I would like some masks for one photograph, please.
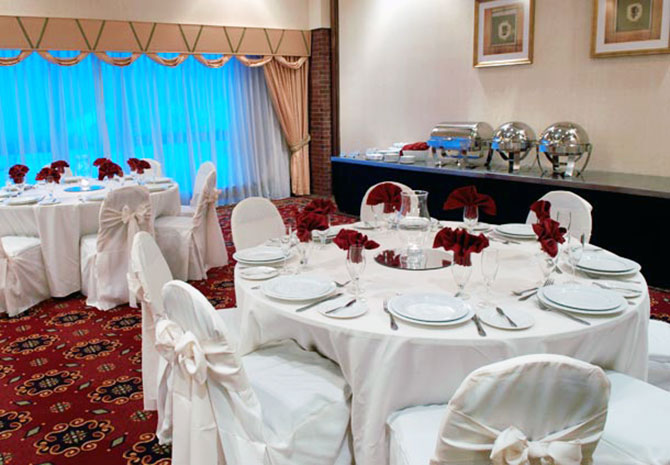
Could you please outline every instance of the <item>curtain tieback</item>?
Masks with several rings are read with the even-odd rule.
[[[520,465],[529,464],[531,460],[546,459],[551,459],[551,463],[558,465],[580,465],[582,458],[581,443],[577,441],[529,441],[525,435],[518,429],[512,426],[500,433],[494,443],[490,457],[493,464]]]
[[[306,137],[296,144],[288,146],[291,153],[294,153],[300,150],[304,147],[309,144],[311,140],[311,136],[308,134]]]

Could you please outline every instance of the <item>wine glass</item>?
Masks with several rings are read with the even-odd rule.
[[[454,296],[465,300],[469,299],[469,295],[465,292],[465,288],[471,276],[472,272],[472,266],[459,265],[454,262],[450,267],[452,271],[452,274],[456,283],[458,290]]]
[[[360,283],[360,277],[365,268],[366,261],[364,251],[364,246],[360,245],[351,245],[349,248],[347,253],[346,264],[347,269],[352,281],[351,287],[353,292],[354,298],[359,299],[361,298],[362,294]]]
[[[289,258],[290,252],[293,247],[292,235],[293,233],[290,226],[286,228],[286,233],[280,237],[280,248],[285,259],[282,262],[281,274],[288,274],[289,272],[286,266]]]
[[[569,283],[577,283],[577,266],[581,259],[582,258],[586,243],[586,235],[582,233],[579,237],[569,236],[568,239],[568,258],[571,266],[572,274],[572,279]]]
[[[47,176],[46,181],[46,187],[48,194],[48,201],[50,202],[54,202],[55,200],[54,195],[54,191],[56,183],[56,179],[52,176]]]
[[[486,290],[485,293],[485,299],[480,303],[480,307],[485,308],[493,306],[491,291],[491,287],[497,276],[499,269],[499,251],[496,249],[484,249],[481,254],[481,267],[482,275],[485,285]]]
[[[298,240],[296,248],[297,248],[299,259],[299,271],[303,273],[306,269],[308,264],[310,254],[312,249],[313,243],[310,238],[310,240],[303,242]]]
[[[543,277],[543,280],[538,284],[543,287],[549,279],[557,264],[557,257],[552,257],[543,251],[539,251],[535,256],[536,261],[539,267]]]
[[[471,232],[474,230],[478,223],[478,206],[466,206],[463,210],[463,221],[467,230]]]

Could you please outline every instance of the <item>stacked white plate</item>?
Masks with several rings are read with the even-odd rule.
[[[15,206],[19,206],[36,204],[38,202],[42,199],[42,196],[38,196],[32,195],[34,196],[21,196],[17,197],[9,198],[5,201],[6,205]]]
[[[596,276],[613,277],[629,275],[639,272],[641,268],[639,264],[631,260],[611,254],[600,252],[590,252],[586,251],[577,266],[577,268],[587,274]]]
[[[463,301],[448,294],[442,293],[409,293],[390,299],[388,303],[388,311],[400,319],[416,324],[434,326],[445,326],[463,323],[471,318],[474,312]]]
[[[578,284],[558,284],[541,288],[537,294],[539,301],[547,307],[574,313],[589,315],[610,315],[619,313],[627,308],[627,303],[624,297],[619,293],[609,290]]]
[[[535,239],[536,235],[532,228],[532,224],[514,223],[498,225],[495,229],[496,232],[501,235],[508,238],[525,240],[526,239]]]
[[[148,192],[154,192],[163,191],[169,189],[171,186],[171,184],[155,183],[149,183],[144,186],[150,191]]]
[[[247,265],[267,265],[278,264],[282,262],[287,258],[280,248],[276,247],[261,246],[242,250],[241,250],[234,253],[233,258],[238,262]]]
[[[296,302],[318,299],[330,295],[336,288],[335,283],[331,280],[317,276],[295,275],[283,276],[264,282],[261,286],[261,290],[266,296],[280,300]]]

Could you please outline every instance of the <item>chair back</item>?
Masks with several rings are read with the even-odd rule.
[[[449,402],[440,430],[432,465],[475,463],[503,465],[521,463],[539,464],[542,459],[552,460],[555,465],[592,464],[592,457],[605,425],[610,388],[610,383],[602,369],[593,365],[564,356],[548,354],[537,354],[514,358],[480,368],[472,373],[465,379]],[[525,453],[531,462],[519,460]]]
[[[369,195],[374,188],[380,185],[388,183],[393,184],[401,188],[404,192],[413,193],[413,189],[412,189],[405,185],[397,182],[389,181],[384,182],[375,184],[369,188],[364,196],[361,204],[360,213],[360,220],[364,222],[371,223],[375,221],[373,210],[371,205],[367,205],[367,200]]]
[[[216,186],[217,182],[217,175],[216,171],[210,171],[205,180],[200,194],[198,200],[193,217],[193,235],[197,250],[196,251],[203,266],[203,270],[226,265],[228,262],[227,252],[223,235],[216,210],[219,196],[220,193]],[[201,278],[206,278],[206,275]]]
[[[236,250],[240,250],[257,246],[263,243],[269,239],[283,236],[286,230],[282,217],[275,205],[267,199],[259,197],[250,197],[238,203],[234,208],[231,215],[231,227],[233,240]]]
[[[550,201],[551,205],[551,217],[556,220],[557,209],[563,209],[571,211],[571,221],[570,234],[578,239],[581,235],[585,235],[587,242],[590,240],[592,229],[592,205],[580,196],[569,191],[553,191],[544,195],[540,200]],[[526,223],[536,223],[536,214],[531,211],[528,215]]]
[[[226,458],[243,457],[249,463],[265,463],[265,443],[261,407],[248,379],[235,343],[230,339],[225,323],[205,297],[189,284],[179,281],[171,281],[163,287],[163,299],[166,317],[158,323],[156,336],[157,346],[162,356],[168,360],[172,375],[172,384],[168,387],[172,425],[173,464],[210,464],[225,463],[221,459],[225,451]]]
[[[207,161],[201,164],[197,172],[195,180],[193,194],[190,203],[191,206],[195,208],[197,204],[198,199],[204,187],[207,177],[211,172],[216,171],[215,165],[211,161]]]
[[[159,177],[163,176],[162,167],[161,163],[153,158],[148,158],[141,159],[147,162],[151,165],[151,168],[144,171],[146,177],[148,178],[155,177]]]

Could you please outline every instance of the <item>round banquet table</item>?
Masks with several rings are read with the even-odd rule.
[[[102,190],[86,192],[65,192],[64,189],[78,184],[60,184],[55,186],[54,195],[61,203],[42,205],[38,204],[26,205],[7,205],[0,199],[0,236],[13,235],[40,237],[42,250],[51,297],[63,297],[81,289],[79,241],[83,235],[97,233],[99,221],[99,213],[102,201],[82,201],[85,196],[109,192],[107,187]],[[178,185],[174,183],[164,190],[157,191],[150,194],[154,217],[169,215],[178,215],[180,211],[180,201]],[[21,194],[25,196],[46,196],[47,192],[44,186],[39,185]],[[124,185],[135,184],[127,181]],[[121,183],[114,186],[120,187]]]
[[[467,321],[457,326],[439,327],[419,326],[397,319],[398,331],[391,331],[388,315],[383,312],[382,299],[401,293],[422,291],[455,293],[456,289],[451,270],[417,271],[391,269],[373,261],[375,250],[367,252],[367,263],[362,280],[368,313],[356,319],[334,319],[321,314],[318,309],[334,308],[350,299],[349,294],[300,313],[294,310],[305,303],[286,303],[266,297],[260,289],[252,289],[260,282],[247,280],[235,272],[235,289],[241,316],[240,347],[244,354],[265,343],[290,338],[309,350],[315,350],[337,363],[352,390],[352,430],[356,463],[360,465],[379,465],[388,463],[388,441],[385,423],[388,416],[398,409],[419,405],[446,403],[467,375],[481,366],[524,354],[545,353],[563,354],[645,380],[647,373],[647,329],[651,301],[642,275],[637,276],[644,291],[640,297],[629,301],[630,305],[624,312],[612,317],[579,316],[593,323],[588,327],[557,313],[541,310],[535,297],[520,303],[510,291],[531,287],[537,282],[540,273],[533,256],[539,249],[536,240],[518,245],[493,242],[489,246],[500,250],[500,270],[493,286],[494,300],[503,307],[524,309],[534,317],[536,324],[527,330],[509,331],[485,326],[488,337],[480,337],[473,322]],[[314,247],[306,273],[324,276],[342,282],[349,279],[345,266],[345,252],[330,244]],[[474,269],[466,290],[471,296],[469,303],[476,305],[484,290],[480,267],[480,256],[475,254],[472,260]],[[394,233],[380,232],[369,235],[382,245],[379,250],[400,245]],[[564,274],[554,274],[557,283],[567,281],[571,276],[567,267]],[[587,284],[589,279],[577,278]]]

